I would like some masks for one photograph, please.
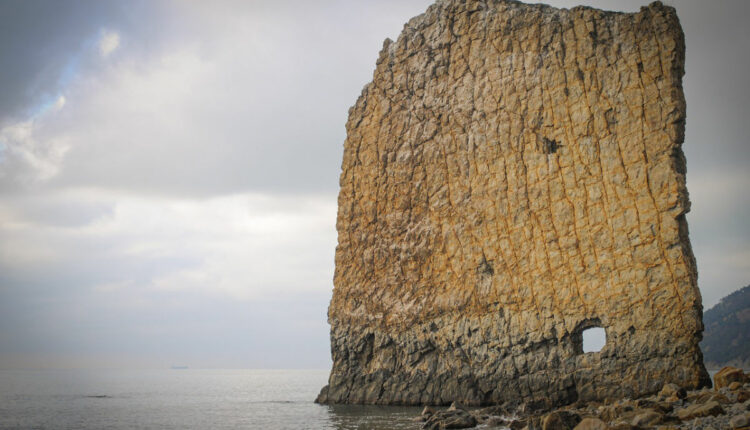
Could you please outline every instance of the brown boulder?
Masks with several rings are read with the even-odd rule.
[[[725,411],[719,403],[715,401],[709,401],[703,404],[694,404],[682,409],[678,410],[676,414],[678,418],[684,421],[695,418],[721,415],[725,413]]]
[[[542,422],[542,430],[572,430],[581,422],[581,418],[578,414],[568,411],[556,411],[545,416]]]
[[[429,417],[422,427],[423,429],[432,430],[455,429],[461,429],[474,427],[478,424],[476,418],[463,409],[454,409],[436,412]]]
[[[630,423],[634,426],[651,426],[656,425],[661,423],[663,419],[663,415],[653,410],[645,410],[634,417]]]
[[[743,371],[735,367],[729,366],[725,366],[718,372],[714,376],[714,389],[718,390],[724,387],[728,387],[732,382],[737,382],[744,383],[745,379],[745,375]]]
[[[716,393],[709,397],[708,401],[715,401],[721,404],[728,404],[732,403],[730,399],[725,395],[721,393]]]
[[[607,424],[601,420],[597,418],[593,418],[589,417],[591,418],[586,418],[581,421],[573,430],[610,430]]]
[[[679,399],[683,399],[687,397],[687,393],[685,389],[673,383],[665,384],[659,394],[662,397],[666,399],[667,398],[675,397]]]
[[[490,416],[485,420],[484,424],[488,427],[506,426],[509,423],[504,418],[497,416]]]
[[[745,429],[750,428],[750,414],[745,414],[741,415],[738,415],[730,419],[729,424],[732,429]]]
[[[610,423],[608,430],[642,430],[642,428],[638,426],[634,426],[628,423],[622,422],[616,422],[614,423]]]
[[[461,403],[455,401],[453,402],[452,402],[448,409],[448,411],[462,410],[466,411],[466,407],[461,404]]]

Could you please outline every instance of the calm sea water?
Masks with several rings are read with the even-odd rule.
[[[327,379],[329,371],[313,370],[188,370],[110,370],[0,371],[0,429],[290,429],[418,429],[419,425],[410,421],[422,411],[418,408],[362,406],[321,406],[312,402]]]
[[[325,406],[314,404],[313,400],[328,378],[328,370],[187,370],[107,370],[0,371],[0,429],[269,429],[355,429],[370,430],[393,429],[419,429],[419,424],[410,421],[421,412],[421,408],[365,406]]]

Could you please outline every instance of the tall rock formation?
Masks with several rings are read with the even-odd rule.
[[[333,366],[328,385],[319,393],[319,403],[445,404],[455,400],[474,405],[521,401],[540,407],[657,392],[666,381],[693,388],[710,384],[701,356],[702,306],[685,216],[689,208],[682,143],[685,123],[685,104],[681,81],[684,70],[684,37],[674,9],[657,2],[632,15],[579,7],[570,10],[498,0],[441,0],[407,23],[396,43],[386,39],[372,79],[349,112],[340,185],[334,291],[329,310]],[[599,353],[583,353],[581,331],[594,325],[606,329],[607,343]]]

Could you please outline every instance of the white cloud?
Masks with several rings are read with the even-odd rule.
[[[110,30],[103,30],[98,43],[99,52],[102,58],[106,58],[118,48],[120,44],[120,36],[118,32]]]
[[[0,129],[0,146],[2,150],[0,160],[0,176],[3,180],[3,184],[0,188],[24,186],[48,180],[55,176],[59,172],[63,159],[71,146],[64,137],[40,138],[38,134],[38,119],[31,120],[10,124]]]
[[[18,205],[33,206],[33,198],[0,205],[0,260],[12,266],[29,268],[59,265],[78,268],[79,278],[74,281],[102,294],[125,289],[139,289],[153,293],[183,291],[244,300],[266,297],[281,297],[294,292],[328,292],[332,286],[336,206],[333,198],[242,194],[202,199],[148,198],[93,189],[68,191],[64,196],[39,195],[38,199],[47,201],[46,210],[55,213],[62,207],[78,207],[82,213],[96,201],[101,206],[111,206],[112,210],[83,224],[60,225],[43,221],[30,222],[30,214],[18,211]],[[103,274],[90,265],[98,261],[113,264],[123,260],[136,267],[161,262],[147,274],[116,271]]]

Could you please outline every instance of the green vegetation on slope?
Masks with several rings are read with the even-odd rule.
[[[731,364],[741,366],[747,366],[750,361],[750,285],[740,289],[725,297],[716,305],[704,313],[703,318],[705,328],[703,341],[700,343],[704,354],[704,361],[709,365],[716,365]]]

